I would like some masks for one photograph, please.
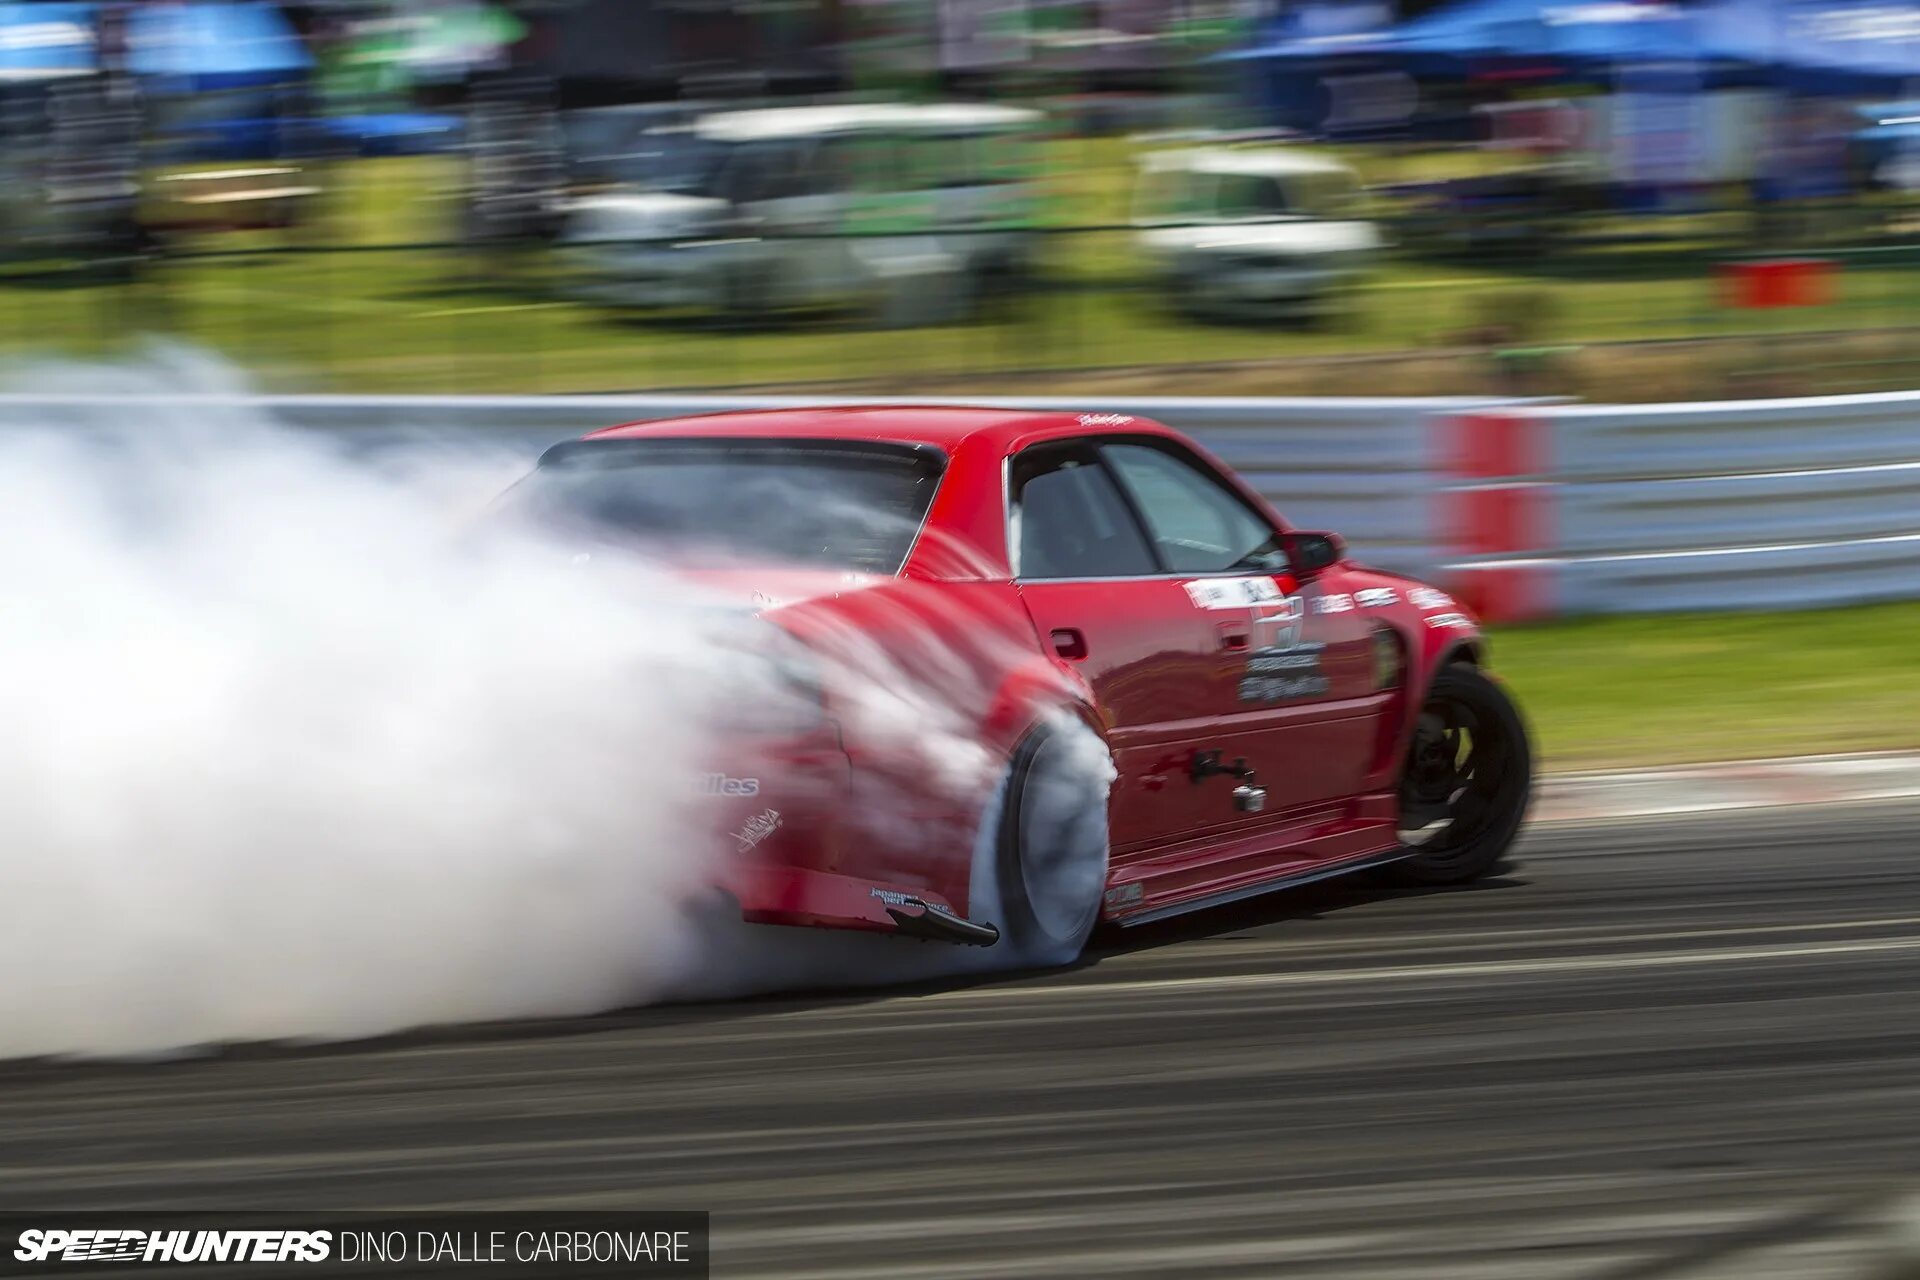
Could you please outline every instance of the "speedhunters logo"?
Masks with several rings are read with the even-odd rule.
[[[238,1280],[291,1266],[312,1277],[399,1270],[410,1274],[483,1268],[498,1280],[581,1270],[615,1272],[625,1276],[708,1277],[709,1219],[702,1212],[532,1213],[415,1215],[327,1214],[289,1224],[262,1214],[131,1214],[138,1227],[73,1213],[0,1214],[0,1276],[98,1273],[100,1267],[193,1267],[234,1276]]]
[[[236,1263],[325,1262],[332,1256],[332,1232],[324,1230],[180,1230],[100,1229],[50,1230],[30,1228],[20,1231],[13,1257],[20,1262]]]

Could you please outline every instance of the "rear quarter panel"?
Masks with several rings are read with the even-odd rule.
[[[1002,581],[942,581],[905,577],[871,589],[813,600],[778,611],[775,618],[824,662],[827,712],[839,726],[853,776],[844,830],[842,874],[928,887],[965,911],[972,855],[980,817],[1018,740],[1043,716],[1059,709],[1090,719],[1084,687],[1043,652],[1012,584]]]

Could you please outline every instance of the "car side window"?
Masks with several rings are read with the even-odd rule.
[[[1276,531],[1243,501],[1197,465],[1168,451],[1140,444],[1108,444],[1101,449],[1108,464],[1117,473],[1146,524],[1161,561],[1173,572],[1204,573],[1237,569],[1259,571],[1277,567],[1283,560]]]
[[[1277,179],[1265,176],[1241,175],[1224,175],[1219,179],[1218,198],[1223,213],[1230,217],[1266,217],[1294,212],[1288,192]]]
[[[745,144],[736,148],[725,175],[726,189],[730,198],[742,203],[784,199],[805,193],[805,178],[799,150],[795,146],[779,142]]]
[[[1159,572],[1152,552],[1114,482],[1090,450],[1051,452],[1023,459],[1016,464],[1016,504],[1013,515],[1018,577],[1031,580],[1144,576]]]
[[[843,136],[832,136],[822,140],[815,149],[808,170],[809,193],[839,195],[855,189],[859,163],[858,145],[855,139]]]

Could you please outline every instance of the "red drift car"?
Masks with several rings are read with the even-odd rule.
[[[1464,882],[1492,869],[1515,838],[1530,797],[1530,744],[1514,704],[1486,672],[1477,623],[1442,591],[1348,562],[1336,535],[1294,530],[1215,459],[1164,425],[1123,415],[876,406],[734,413],[617,427],[551,449],[517,491],[554,511],[638,540],[711,590],[732,593],[774,643],[784,687],[724,716],[727,747],[696,787],[727,843],[722,881],[748,921],[890,932],[998,948],[1034,961],[1071,958],[1099,919],[1128,925],[1383,863],[1422,884]]]

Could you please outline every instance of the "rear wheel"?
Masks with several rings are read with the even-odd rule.
[[[1106,882],[1108,855],[1107,809],[1109,777],[1103,744],[1088,731],[1075,726],[1071,729],[1040,727],[1023,740],[1010,761],[1000,816],[996,855],[999,920],[1003,938],[1026,963],[1067,963],[1078,956],[1098,917]]]
[[[1445,667],[1435,676],[1417,720],[1400,789],[1401,839],[1413,855],[1394,865],[1397,876],[1416,883],[1433,885],[1467,882],[1489,873],[1508,851],[1522,824],[1531,795],[1532,763],[1526,728],[1515,705],[1502,687],[1479,669],[1459,663]]]

